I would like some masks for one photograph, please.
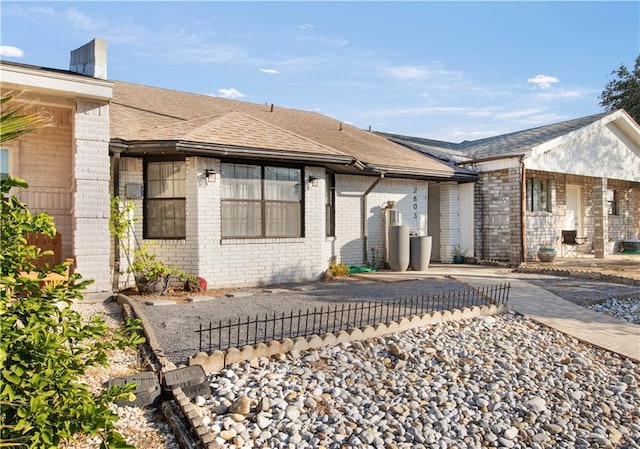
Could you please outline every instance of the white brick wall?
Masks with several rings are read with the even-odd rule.
[[[441,262],[448,263],[452,262],[453,256],[453,247],[460,244],[460,212],[459,191],[457,183],[442,183],[440,186],[440,203],[441,207],[440,228],[440,248]]]
[[[109,134],[109,114],[108,105],[82,101],[78,101],[75,116],[74,138],[75,146],[72,156],[72,211],[73,251],[76,261],[76,269],[86,279],[93,279],[94,283],[87,290],[97,292],[111,291],[110,246],[110,236],[108,228],[109,204],[110,161],[108,152]]]
[[[325,172],[323,168],[305,167],[305,236],[300,238],[272,239],[221,239],[220,194],[221,180],[219,174],[216,182],[207,182],[204,174],[206,169],[213,169],[219,173],[219,160],[209,158],[188,158],[186,162],[187,171],[187,238],[183,240],[142,240],[142,219],[135,223],[136,235],[140,244],[149,244],[160,259],[206,279],[209,287],[248,286],[317,279],[328,266],[334,255],[338,262],[361,265],[363,261],[361,226],[361,195],[375,181],[376,177],[336,175],[336,237],[327,237],[325,226]],[[387,200],[395,201],[405,224],[409,225],[412,232],[426,233],[427,183],[408,180],[383,179],[369,195],[367,216],[370,247],[376,244],[384,255],[384,221],[382,208]],[[123,158],[121,164],[122,196],[126,183],[142,183],[142,160]],[[319,177],[318,187],[310,186],[306,180],[311,176]],[[136,213],[142,210],[143,200],[135,200]],[[370,249],[367,257],[371,259]],[[123,271],[126,264],[123,259]]]
[[[32,212],[45,212],[53,216],[57,230],[62,236],[62,259],[73,257],[76,262],[75,270],[86,279],[93,279],[94,283],[88,287],[87,292],[111,291],[109,257],[110,253],[108,224],[109,208],[109,158],[108,153],[109,127],[108,106],[104,104],[86,103],[79,100],[76,112],[68,108],[50,106],[46,108],[52,115],[55,125],[27,135],[11,143],[10,158],[16,159],[11,164],[15,171],[12,175],[26,179],[30,188],[17,194],[29,207]]]
[[[410,232],[422,235],[427,235],[427,182],[421,181],[384,178],[367,196],[367,256],[365,262],[363,251],[361,212],[362,206],[362,195],[375,181],[375,177],[344,175],[336,175],[336,244],[338,261],[348,265],[361,265],[366,262],[371,263],[373,259],[372,248],[378,248],[380,260],[384,260],[385,248],[385,221],[383,208],[388,201],[395,201],[397,209],[400,213],[401,219],[400,223],[409,225]]]

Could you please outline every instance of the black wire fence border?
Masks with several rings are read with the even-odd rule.
[[[376,327],[381,324],[387,325],[392,322],[398,322],[402,319],[434,312],[493,305],[507,304],[509,300],[510,282],[477,288],[470,288],[428,295],[426,294],[385,301],[354,302],[323,306],[278,313],[266,313],[262,318],[258,316],[219,321],[214,325],[212,321],[207,328],[201,322],[197,331],[199,352],[211,353],[215,350],[224,350],[289,338],[305,337],[351,330],[368,326]]]

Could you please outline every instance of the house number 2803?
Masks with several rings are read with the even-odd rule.
[[[413,210],[413,217],[416,222],[416,225],[419,225],[418,206],[418,187],[414,185],[413,190],[412,206]]]

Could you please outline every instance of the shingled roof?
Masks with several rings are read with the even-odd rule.
[[[468,181],[477,178],[474,172],[421,154],[405,146],[394,143],[375,133],[362,130],[318,113],[264,104],[257,104],[116,81],[110,109],[112,142],[118,143],[125,148],[123,155],[139,156],[150,150],[152,142],[173,142],[183,154],[208,154],[217,158],[221,155],[272,158],[322,162],[351,173],[384,173],[391,176]]]
[[[454,143],[416,137],[384,133],[378,133],[395,142],[403,144],[425,154],[445,160],[449,160],[459,162],[465,159],[480,159],[497,156],[508,156],[525,154],[526,152],[539,145],[587,126],[605,117],[608,113],[600,113],[575,119],[506,134],[472,141],[465,141],[458,143]]]

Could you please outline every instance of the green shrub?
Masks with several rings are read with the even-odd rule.
[[[107,406],[116,399],[130,396],[134,385],[110,389],[94,395],[80,379],[91,366],[107,366],[108,351],[117,348],[134,347],[144,340],[138,335],[139,323],[128,321],[119,331],[111,331],[99,317],[94,317],[88,322],[84,322],[80,314],[68,307],[73,300],[82,299],[82,290],[91,282],[76,274],[58,285],[42,286],[39,281],[20,276],[23,271],[39,271],[42,278],[47,273],[34,267],[33,262],[39,251],[26,243],[25,233],[37,232],[53,237],[56,231],[52,218],[46,214],[33,214],[14,196],[8,197],[9,188],[27,188],[26,182],[17,179],[10,178],[0,183],[2,198],[1,234],[0,329],[0,447],[13,445],[35,449],[56,448],[62,442],[79,434],[100,435],[103,448],[130,448],[121,435],[114,430],[114,424],[119,418]],[[54,271],[61,271],[65,268],[60,264]]]
[[[348,276],[349,274],[349,268],[347,265],[343,264],[335,264],[335,263],[330,265],[330,270],[333,275],[333,276],[337,277],[342,276]]]

